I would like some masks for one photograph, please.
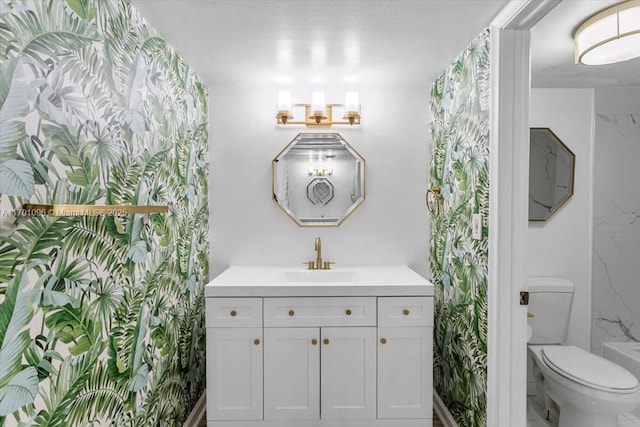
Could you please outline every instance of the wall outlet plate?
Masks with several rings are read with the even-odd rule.
[[[480,240],[482,237],[482,223],[483,221],[482,214],[477,213],[472,215],[472,235],[473,239]]]

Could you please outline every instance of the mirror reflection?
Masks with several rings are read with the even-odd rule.
[[[530,128],[529,200],[529,221],[546,221],[573,195],[574,179],[575,155],[549,128]]]
[[[274,202],[300,226],[336,226],[346,219],[350,214],[364,199],[364,160],[338,133],[300,133],[272,160],[272,190]]]

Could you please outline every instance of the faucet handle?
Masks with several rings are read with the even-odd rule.
[[[330,266],[331,264],[335,264],[335,262],[324,261],[324,264],[322,269],[326,270],[330,270]]]
[[[315,269],[314,264],[315,264],[314,261],[306,261],[308,262],[304,262],[301,264],[307,265],[308,269],[311,270]]]

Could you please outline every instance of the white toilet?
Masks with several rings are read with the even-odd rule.
[[[640,384],[634,375],[617,364],[577,347],[561,345],[566,342],[574,289],[573,283],[565,279],[550,277],[529,278],[528,285],[530,297],[528,311],[535,316],[528,319],[532,332],[529,342],[528,349],[533,361],[533,371],[537,387],[536,399],[547,413],[546,418],[551,420],[558,419],[558,427],[618,427],[618,414],[630,412],[640,404]]]

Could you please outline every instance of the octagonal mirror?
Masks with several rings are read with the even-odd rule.
[[[548,128],[530,128],[529,199],[529,221],[546,221],[564,204],[573,196],[574,184],[575,154]]]
[[[274,202],[300,226],[312,227],[329,226],[338,226],[363,202],[365,195],[364,159],[338,133],[300,133],[272,160],[272,193]]]

